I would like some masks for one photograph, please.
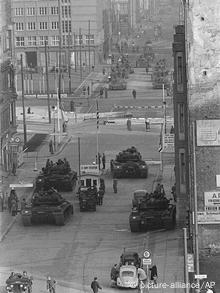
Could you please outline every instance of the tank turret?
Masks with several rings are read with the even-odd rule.
[[[50,205],[54,206],[62,204],[65,200],[60,194],[53,189],[50,189],[46,191],[42,191],[34,192],[32,199],[32,204],[33,206]]]

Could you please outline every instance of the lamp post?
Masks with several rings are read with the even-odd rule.
[[[26,148],[27,140],[26,122],[25,110],[24,99],[24,79],[23,62],[23,57],[21,53],[21,61],[20,59],[21,65],[21,78],[22,94],[22,100],[23,116],[23,123],[24,139],[24,149]]]

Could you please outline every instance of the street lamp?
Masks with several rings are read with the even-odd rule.
[[[52,106],[53,118],[54,121],[53,128],[54,144],[54,152],[56,149],[56,139],[55,134],[56,130],[55,115],[55,106]]]

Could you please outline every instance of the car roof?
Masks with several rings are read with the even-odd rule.
[[[147,190],[143,190],[145,189],[141,190],[136,190],[135,189],[134,194],[141,193],[147,193]]]
[[[120,271],[131,271],[136,272],[137,270],[136,266],[132,265],[124,265],[120,267]]]

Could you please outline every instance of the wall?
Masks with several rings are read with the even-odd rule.
[[[187,29],[188,33],[188,80],[190,121],[201,119],[220,119],[220,31],[220,0],[190,0],[189,4]],[[198,210],[204,212],[204,191],[216,190],[215,175],[220,173],[220,147],[196,147],[197,178]],[[211,243],[219,242],[220,236],[220,223],[217,230],[215,225],[204,225],[200,227],[199,238],[201,248],[207,247]]]

